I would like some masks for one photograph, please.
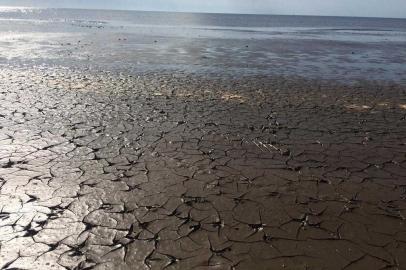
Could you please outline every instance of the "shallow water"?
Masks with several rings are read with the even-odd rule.
[[[294,75],[313,78],[339,79],[343,81],[363,79],[384,80],[402,82],[406,81],[406,20],[396,19],[287,16],[205,14],[120,11],[71,10],[65,9],[4,9],[0,10],[0,65],[57,65],[132,72],[168,70],[207,74],[227,74],[237,76],[252,74]]]

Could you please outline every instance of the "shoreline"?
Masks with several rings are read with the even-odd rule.
[[[277,80],[284,81],[300,81],[310,85],[330,86],[345,87],[381,87],[388,88],[392,87],[397,88],[402,88],[406,86],[406,78],[397,80],[383,79],[369,79],[365,77],[346,78],[342,77],[337,78],[322,76],[318,77],[292,74],[274,73],[265,71],[249,73],[239,72],[225,72],[221,73],[203,68],[193,70],[174,68],[159,68],[133,67],[133,69],[125,68],[108,68],[101,66],[91,65],[87,66],[81,65],[62,65],[58,63],[53,64],[49,63],[22,63],[0,63],[0,67],[5,71],[15,70],[23,73],[28,72],[28,73],[38,71],[48,77],[52,72],[77,74],[82,73],[96,77],[107,76],[118,77],[123,76],[129,78],[142,78],[157,77],[163,80],[168,79],[179,79],[195,78],[204,81],[212,81],[221,82],[230,81],[241,82],[245,80],[251,81],[255,80],[272,81]]]

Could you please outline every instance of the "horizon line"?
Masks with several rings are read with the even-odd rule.
[[[394,17],[372,16],[361,16],[341,15],[305,14],[292,14],[282,13],[278,14],[274,13],[245,13],[223,12],[219,12],[197,11],[189,11],[159,10],[136,9],[132,9],[97,8],[75,7],[58,7],[36,6],[1,6],[0,4],[0,8],[20,8],[43,9],[60,9],[83,10],[108,11],[123,11],[146,12],[150,12],[173,13],[180,13],[203,14],[207,14],[230,15],[249,15],[272,16],[291,16],[314,17],[329,17],[352,18],[360,18],[383,19],[395,19],[406,20],[406,17]]]

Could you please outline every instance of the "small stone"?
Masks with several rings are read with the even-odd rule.
[[[178,121],[177,124],[178,126],[181,125],[185,124],[187,122],[183,121]]]
[[[289,156],[290,154],[290,150],[288,149],[284,150],[281,150],[281,154],[284,156]]]

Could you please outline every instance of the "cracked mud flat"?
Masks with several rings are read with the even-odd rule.
[[[252,77],[237,79],[209,79],[191,75],[178,76],[147,74],[137,76],[58,69],[39,70],[3,68],[0,72],[0,269],[406,269],[406,93],[403,85],[358,83],[353,85],[289,78]]]

